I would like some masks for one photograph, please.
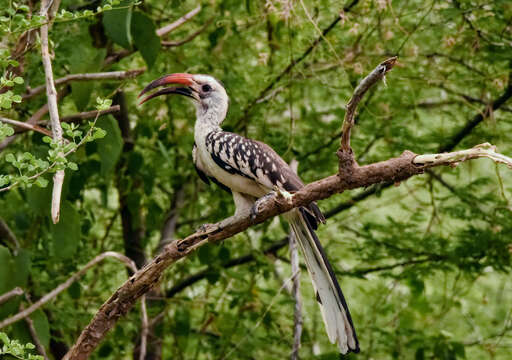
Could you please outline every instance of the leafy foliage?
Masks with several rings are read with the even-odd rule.
[[[230,96],[230,109],[223,128],[269,143],[286,161],[297,159],[302,180],[309,182],[335,173],[344,106],[362,77],[391,54],[399,56],[399,65],[388,75],[387,84],[372,89],[360,106],[351,142],[360,165],[397,157],[404,149],[424,153],[470,147],[488,140],[504,154],[512,155],[511,27],[512,9],[508,1],[455,0],[451,2],[426,1],[357,1],[344,4],[334,0],[202,1],[62,1],[50,28],[53,73],[56,79],[72,74],[148,68],[141,77],[73,82],[58,86],[60,117],[121,105],[120,113],[62,123],[65,140],[63,145],[37,132],[21,132],[8,147],[1,145],[0,168],[0,192],[0,230],[7,226],[11,233],[0,231],[0,295],[19,285],[34,300],[50,292],[95,256],[107,250],[125,253],[140,267],[170,240],[188,235],[202,224],[224,219],[234,211],[231,197],[213,184],[209,187],[198,179],[191,161],[194,109],[185,98],[160,97],[139,107],[136,96],[149,81],[172,72],[209,73],[222,80]],[[344,193],[318,203],[330,218],[318,233],[339,278],[358,331],[362,353],[348,358],[509,359],[512,342],[511,282],[512,230],[511,203],[512,177],[509,170],[482,159],[418,176],[397,186],[385,185]],[[162,359],[281,359],[289,356],[293,339],[293,299],[281,286],[290,274],[286,245],[287,225],[276,218],[218,245],[208,245],[168,270],[147,304],[151,323],[148,353]],[[45,93],[25,99],[23,95],[45,83],[36,32],[44,20],[30,1],[3,1],[0,13],[1,48],[0,52],[0,116],[26,122],[46,104]],[[99,307],[130,274],[119,264],[101,263],[61,295],[31,315],[38,337],[54,358],[62,357],[57,350],[71,346]],[[338,359],[335,347],[327,340],[312,288],[303,273],[304,329],[300,354],[303,359]],[[113,329],[92,357],[96,359],[132,358],[139,351],[140,315],[136,308]],[[9,337],[0,338],[12,356],[31,357],[22,343],[33,341],[23,321],[2,329]],[[54,226],[50,221],[51,174],[65,169],[60,223]],[[154,31],[175,21],[201,4],[202,10],[162,39]],[[16,313],[27,300],[17,297],[0,305],[0,321]],[[20,130],[4,124],[0,125],[0,141]],[[44,127],[49,116],[43,115],[37,122]]]

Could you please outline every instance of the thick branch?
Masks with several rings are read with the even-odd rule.
[[[55,86],[63,85],[75,81],[86,81],[109,80],[121,80],[130,79],[135,77],[146,71],[145,67],[140,69],[129,70],[123,71],[101,72],[95,73],[87,73],[71,74],[55,80]],[[29,89],[27,93],[22,96],[23,100],[27,100],[41,93],[46,89],[46,85],[42,85],[31,89]]]

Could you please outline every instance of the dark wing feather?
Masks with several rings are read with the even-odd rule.
[[[206,145],[210,154],[217,165],[226,171],[232,174],[237,174],[255,181],[261,185],[270,189],[274,187],[285,190],[289,192],[295,192],[302,188],[304,185],[300,178],[280,156],[269,146],[261,142],[249,139],[234,133],[220,131],[210,133],[206,138]],[[316,229],[319,222],[325,223],[325,218],[314,201],[305,208],[305,217],[310,225]]]

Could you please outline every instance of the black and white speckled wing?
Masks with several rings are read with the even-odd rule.
[[[270,191],[275,187],[291,192],[301,189],[304,185],[299,177],[290,167],[272,148],[265,144],[255,140],[249,139],[234,133],[219,131],[221,132],[212,132],[206,136],[206,146],[209,153],[216,164],[226,171],[232,174],[236,174],[247,178],[253,180]],[[306,218],[313,228],[317,228],[318,223],[325,223],[325,218],[314,201],[310,205],[305,208],[305,214]]]
[[[270,191],[275,186],[280,189],[288,191],[296,191],[304,186],[301,180],[291,169],[285,161],[281,159],[277,153],[267,145],[258,141],[245,138],[237,134],[226,132],[212,132],[206,136],[206,146],[212,158],[216,164],[224,170],[232,174],[236,174],[247,178],[253,180]]]

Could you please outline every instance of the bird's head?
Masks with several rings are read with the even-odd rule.
[[[168,94],[177,94],[189,97],[193,100],[196,106],[198,116],[217,117],[219,123],[223,120],[227,112],[229,99],[225,90],[221,83],[212,76],[199,74],[176,73],[167,75],[153,81],[145,87],[139,95],[140,97],[151,90],[162,86],[171,85],[179,85],[175,86],[165,87],[149,95],[141,100],[139,104],[142,104],[155,97]]]

